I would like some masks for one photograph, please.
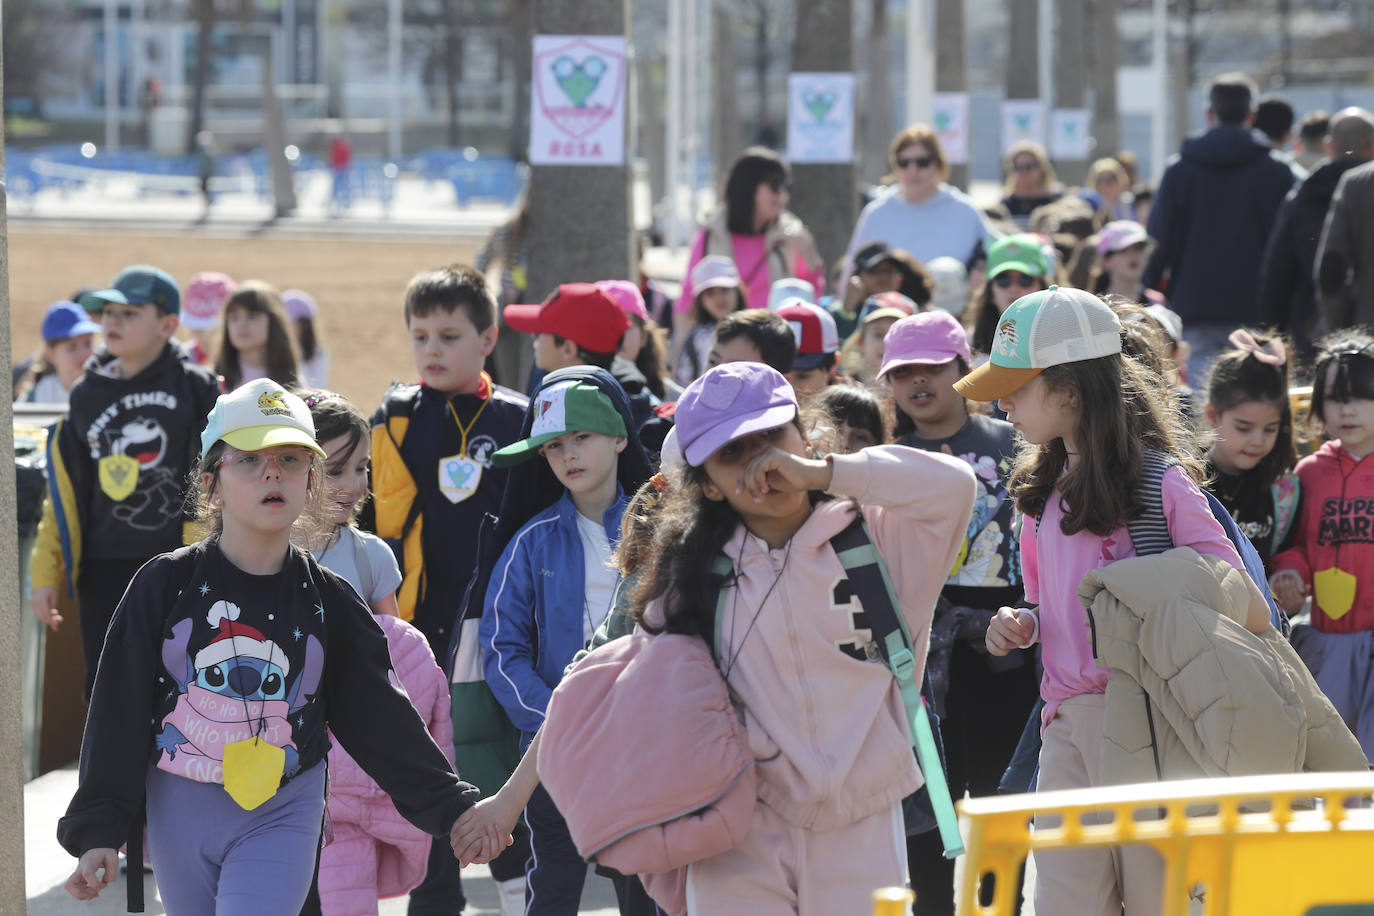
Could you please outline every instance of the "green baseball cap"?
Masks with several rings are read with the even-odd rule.
[[[569,432],[590,432],[616,437],[628,436],[624,419],[606,394],[595,385],[576,381],[567,381],[538,392],[534,397],[534,418],[529,437],[494,452],[491,457],[492,465],[499,468],[516,465],[534,456],[542,445]]]
[[[989,280],[1002,273],[1014,270],[1031,277],[1048,277],[1050,271],[1040,239],[1030,234],[1014,234],[997,241],[987,250],[986,275]]]
[[[1051,366],[1103,357],[1121,352],[1121,324],[1115,312],[1099,298],[1083,290],[1052,286],[1016,299],[1001,316],[994,336],[989,360],[954,383],[955,392],[971,400],[989,402],[1014,392]]]

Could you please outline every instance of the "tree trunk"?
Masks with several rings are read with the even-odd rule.
[[[870,17],[869,28],[864,40],[865,69],[867,80],[867,91],[859,97],[865,99],[860,109],[863,113],[860,173],[865,181],[877,181],[888,172],[887,149],[893,134],[891,69],[888,51],[889,23],[887,16],[887,0],[870,0]]]
[[[768,35],[769,27],[769,11],[765,3],[758,6],[758,18],[755,24],[755,57],[754,61],[757,93],[754,142],[766,143],[771,139],[776,141],[776,132],[772,130],[769,121],[769,93],[768,88],[771,57]]]
[[[264,145],[271,176],[275,215],[279,217],[289,215],[295,211],[297,205],[291,167],[285,156],[285,131],[283,117],[276,89],[270,41],[264,43],[261,66],[264,118]]]
[[[510,155],[517,160],[527,160],[529,139],[529,124],[531,100],[532,42],[534,35],[534,0],[512,0],[509,4],[512,48],[510,56],[513,68],[514,107],[509,138]]]
[[[967,54],[965,32],[964,0],[937,0],[935,11],[936,55],[935,80],[935,91],[941,93],[968,93]],[[969,168],[967,162],[950,165],[949,183],[961,188],[967,188],[969,177]],[[970,153],[973,139],[970,134]]]
[[[1117,21],[1118,0],[1095,0],[1089,8],[1092,61],[1089,68],[1092,84],[1095,88],[1093,112],[1093,134],[1096,141],[1095,156],[1112,155],[1121,149],[1121,130],[1118,103],[1117,71],[1119,63]]]
[[[731,162],[740,149],[739,130],[739,115],[737,102],[738,82],[738,64],[735,49],[736,26],[734,16],[726,6],[715,6],[712,15],[712,61],[711,73],[712,117],[711,146],[715,187],[719,190],[723,185]]]
[[[1006,99],[1039,99],[1040,94],[1038,58],[1039,4],[1034,0],[1006,0],[1009,10],[1009,34],[1011,38],[1008,50]]]
[[[215,0],[194,0],[193,7],[197,29],[196,38],[195,64],[192,76],[192,92],[186,140],[186,155],[195,154],[197,147],[196,139],[204,125],[204,97],[212,65],[213,41],[213,32],[216,22]]]
[[[447,142],[452,149],[460,146],[459,109],[460,103],[458,89],[458,85],[461,74],[461,46],[458,22],[457,0],[442,0],[442,10],[444,34],[444,55],[443,70],[445,81],[447,112]]]
[[[1084,51],[1088,36],[1085,26],[1085,7],[1087,0],[1056,0],[1055,51],[1053,70],[1055,85],[1055,109],[1081,109],[1085,107],[1084,62]],[[1079,185],[1085,177],[1087,164],[1082,158],[1056,160],[1055,167],[1059,178],[1067,186]]]

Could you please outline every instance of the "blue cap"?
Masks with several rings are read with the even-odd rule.
[[[41,327],[41,332],[45,343],[48,344],[86,334],[99,333],[102,329],[100,325],[91,320],[85,309],[73,302],[64,300],[55,302],[49,306]]]
[[[112,282],[110,288],[87,294],[91,300],[101,300],[105,302],[131,305],[152,304],[165,314],[176,315],[180,313],[181,294],[178,284],[165,270],[148,265],[133,265],[122,270]]]

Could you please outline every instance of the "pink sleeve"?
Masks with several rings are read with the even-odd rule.
[[[1026,605],[1036,606],[1040,603],[1039,592],[1037,540],[1036,535],[1037,521],[1023,515],[1020,539],[1020,552]]]
[[[794,269],[796,277],[810,282],[815,289],[817,298],[825,293],[826,269],[823,263],[813,269],[809,267],[802,256],[798,255]]]
[[[1182,469],[1172,466],[1165,473],[1161,486],[1163,507],[1171,537],[1175,545],[1191,547],[1201,554],[1209,554],[1221,558],[1238,570],[1244,571],[1244,565],[1233,545],[1220,524],[1213,516],[1204,494]]]
[[[681,288],[681,294],[674,306],[674,314],[683,314],[690,310],[693,299],[693,292],[690,278],[692,270],[699,261],[704,257],[706,244],[706,229],[701,229],[697,233],[691,248]]]

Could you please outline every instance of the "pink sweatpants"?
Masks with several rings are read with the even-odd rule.
[[[872,912],[872,892],[880,887],[907,886],[905,829],[900,805],[832,831],[807,830],[791,824],[761,802],[756,805],[749,833],[741,844],[727,852],[689,866],[686,887],[689,916],[832,916]]]
[[[1164,863],[1159,853],[1146,845],[1039,852],[1034,854],[1036,870],[1035,911],[1039,914],[1074,914],[1078,916],[1120,916],[1123,905],[1128,916],[1157,916],[1161,912]],[[1100,746],[1105,712],[1105,695],[1085,694],[1063,701],[1046,730],[1040,755],[1037,792],[1098,786]]]

